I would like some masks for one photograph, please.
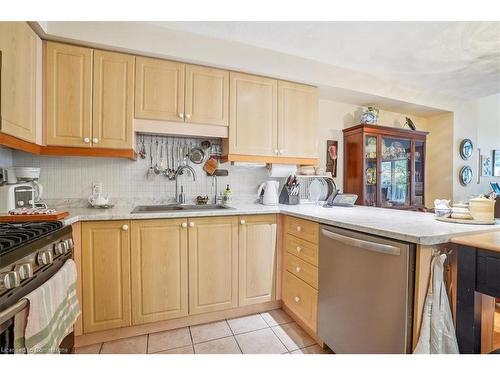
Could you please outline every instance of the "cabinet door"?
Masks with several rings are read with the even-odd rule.
[[[277,80],[245,74],[230,72],[230,112],[229,135],[229,153],[245,155],[268,156],[276,156],[278,151],[277,146]]]
[[[221,310],[237,307],[238,299],[238,218],[234,216],[227,217],[215,217],[190,219],[189,228],[189,314],[195,314]]]
[[[187,228],[182,226],[183,223],[187,224],[187,219],[172,219],[168,220],[140,220],[132,221],[131,228],[131,265],[132,295],[132,324],[134,325],[187,316],[188,312],[188,287]]]
[[[92,49],[51,42],[46,43],[46,78],[45,82],[46,98],[46,145],[72,146],[77,147],[90,147],[91,128],[92,72]]]
[[[276,215],[258,215],[252,216],[240,217],[239,236],[239,306],[271,301],[275,299],[276,261]]]
[[[185,116],[186,122],[204,124],[228,126],[229,111],[228,107],[229,103],[229,72],[227,71],[192,65],[186,65],[186,84],[185,107]]]
[[[135,101],[135,117],[145,119],[175,121],[184,121],[184,96],[185,64],[164,60],[140,57],[136,57],[136,64]]]
[[[84,333],[99,331],[115,328],[130,326],[131,322],[130,309],[130,238],[128,228],[129,221],[104,221],[100,222],[82,222],[82,256],[83,326]]]
[[[0,59],[1,65],[0,78],[1,76],[0,100],[1,116],[0,128],[2,132],[31,142],[36,142],[36,90],[38,57],[37,50],[38,38],[26,22],[0,22],[0,47],[1,55]]]
[[[318,99],[317,90],[315,87],[282,81],[278,81],[278,141],[279,155],[289,157],[318,158]]]
[[[134,56],[111,52],[94,50],[93,79],[93,104],[92,141],[93,147],[128,149],[133,148],[133,129],[132,124],[133,114]]]

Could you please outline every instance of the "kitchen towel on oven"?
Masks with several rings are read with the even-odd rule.
[[[24,346],[27,353],[59,353],[59,346],[62,340],[73,330],[73,326],[80,312],[80,308],[76,294],[76,282],[77,278],[75,261],[69,259],[58,272],[43,285],[24,297],[29,300],[29,310],[24,331],[24,338],[19,334],[19,330],[16,330],[17,334],[14,342],[16,351],[20,352]]]

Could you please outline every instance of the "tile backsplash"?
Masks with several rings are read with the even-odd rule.
[[[0,146],[0,167],[8,167],[12,166],[12,161],[13,163],[12,156],[12,152],[10,149]]]
[[[155,176],[153,180],[147,180],[146,174],[150,164],[150,142],[153,141],[153,163],[156,163],[155,141],[167,142],[167,137],[157,137],[145,136],[145,145],[147,156],[144,160],[138,157],[136,161],[114,158],[80,157],[59,157],[37,156],[19,151],[12,151],[13,166],[28,166],[41,168],[40,182],[44,187],[44,194],[43,199],[51,206],[63,206],[84,207],[91,192],[93,183],[102,182],[104,194],[110,197],[113,203],[118,206],[154,203],[171,203],[175,201],[175,182],[161,175]],[[218,191],[222,192],[228,183],[233,191],[233,200],[241,202],[253,202],[256,198],[257,189],[260,183],[269,178],[267,169],[263,167],[232,166],[230,163],[220,164],[219,168],[227,169],[230,174],[226,177],[218,177]],[[186,202],[194,202],[197,195],[208,195],[212,199],[214,195],[213,177],[206,175],[202,168],[204,164],[194,164],[188,163],[196,172],[196,182],[186,173],[179,177],[178,184],[184,186],[184,191],[186,195]],[[201,140],[168,137],[171,142],[189,143],[191,147],[198,146]],[[141,147],[141,139],[139,135],[137,148]]]

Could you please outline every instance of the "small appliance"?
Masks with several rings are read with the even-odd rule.
[[[267,205],[278,205],[279,201],[278,191],[279,187],[279,182],[275,180],[270,180],[265,182],[264,182],[259,186],[257,194],[260,200],[261,195],[262,197],[262,204]]]
[[[33,186],[27,183],[16,184],[6,185],[0,186],[0,212],[7,212],[14,209],[19,208],[25,208],[23,207],[34,208],[35,206],[35,190]]]

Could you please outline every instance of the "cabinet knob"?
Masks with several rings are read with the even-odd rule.
[[[296,228],[297,232],[299,232],[303,229],[302,228],[301,226],[297,226]]]
[[[300,299],[297,295],[294,299],[295,302],[298,303],[300,302]]]
[[[247,222],[246,221],[242,219],[241,221],[240,219],[240,224],[243,225]]]
[[[279,154],[283,154],[284,150],[282,149],[280,149],[279,152]]]
[[[295,270],[298,274],[301,270],[301,268],[300,267],[296,267]]]
[[[90,138],[86,137],[83,139],[84,143],[90,143]]]
[[[301,250],[302,250],[300,246],[297,246],[296,249],[297,252],[301,252]]]
[[[128,231],[129,227],[127,224],[123,224],[125,225],[122,225],[122,230],[124,231]]]
[[[94,144],[97,144],[99,142],[98,138],[93,138],[93,140],[92,140]]]
[[[188,224],[185,222],[184,221],[181,225],[182,228],[187,228]]]
[[[189,114],[187,114],[185,115],[186,119],[190,119],[191,117],[191,115]]]
[[[189,222],[189,227],[194,227],[195,225],[195,223],[193,222]]]
[[[278,151],[280,150],[276,149],[274,151],[276,155],[280,152]]]
[[[184,118],[184,113],[180,113],[178,114],[179,118]]]

